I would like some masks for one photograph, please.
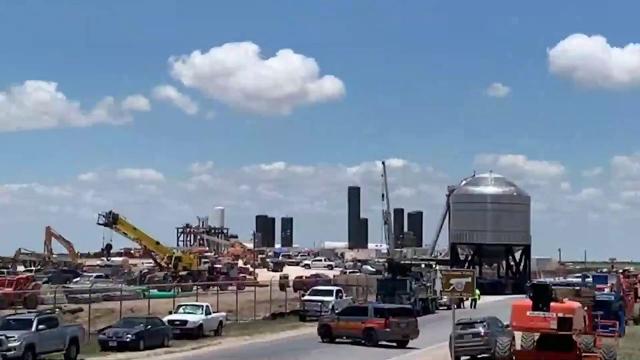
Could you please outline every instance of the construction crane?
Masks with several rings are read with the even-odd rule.
[[[79,259],[79,253],[75,249],[73,243],[64,237],[55,230],[50,226],[45,226],[44,247],[44,260],[48,262],[53,262],[54,253],[52,245],[53,240],[55,240],[64,247],[68,254],[71,262],[77,263]]]
[[[395,244],[393,232],[393,228],[391,212],[389,196],[387,176],[386,167],[385,161],[382,161],[382,197],[383,207],[382,214],[383,220],[384,234],[385,240],[388,246],[389,254],[392,254],[395,248]]]
[[[124,217],[112,210],[98,214],[97,226],[98,225],[111,229],[128,239],[139,245],[143,250],[147,251],[165,268],[178,272],[184,271],[191,272],[199,270],[199,259],[198,255],[178,251],[166,246],[135,226]]]

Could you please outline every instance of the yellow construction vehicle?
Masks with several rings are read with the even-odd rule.
[[[73,243],[61,235],[50,226],[46,226],[45,230],[44,245],[44,258],[46,262],[53,262],[54,253],[52,245],[52,240],[54,239],[65,248],[69,256],[70,261],[74,263],[78,263],[79,259],[79,253],[75,249]]]
[[[211,264],[208,259],[195,253],[176,250],[166,246],[135,226],[124,217],[117,213],[111,210],[98,215],[98,219],[97,224],[115,231],[121,235],[139,245],[144,251],[152,256],[157,264],[161,265],[164,271],[171,272],[174,281],[182,283],[213,281],[232,281],[235,286],[243,286],[246,277],[230,276],[226,273],[222,273],[213,266]],[[222,284],[218,285],[222,288]]]

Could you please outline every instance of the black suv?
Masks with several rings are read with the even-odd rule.
[[[494,316],[485,316],[487,317],[467,318],[460,319],[456,321],[455,332],[455,355],[454,359],[459,360],[465,356],[474,358],[480,356],[487,355],[494,359],[499,360],[512,359],[512,355],[515,348],[515,341],[514,334],[509,325],[504,323],[498,318]]]

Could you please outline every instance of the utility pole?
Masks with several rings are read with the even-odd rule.
[[[561,263],[562,263],[562,249],[560,248],[558,248],[558,262]]]

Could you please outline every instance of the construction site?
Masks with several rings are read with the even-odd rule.
[[[2,258],[0,309],[6,316],[23,309],[31,311],[55,308],[67,321],[81,324],[90,339],[122,318],[142,315],[163,317],[182,303],[207,303],[233,323],[272,319],[299,313],[301,321],[307,321],[309,303],[305,295],[314,288],[337,287],[344,296],[357,304],[376,302],[408,306],[419,316],[435,314],[443,308],[462,308],[466,299],[448,299],[443,296],[440,271],[448,268],[473,270],[477,289],[484,295],[517,296],[511,305],[510,329],[518,332],[518,339],[498,338],[495,359],[588,359],[615,360],[618,340],[625,335],[625,324],[640,322],[638,310],[640,273],[634,271],[635,264],[617,262],[614,258],[607,262],[567,261],[531,257],[531,199],[525,191],[501,175],[490,172],[471,176],[445,189],[443,209],[430,241],[424,240],[423,211],[408,211],[406,218],[404,209],[391,207],[385,162],[381,162],[383,240],[378,243],[369,243],[368,218],[361,218],[360,187],[351,185],[347,190],[347,242],[319,248],[295,247],[292,217],[281,217],[280,246],[276,244],[276,219],[267,215],[257,215],[251,241],[242,241],[225,226],[225,207],[215,207],[211,216],[198,217],[196,222],[176,226],[174,244],[165,244],[117,211],[111,209],[96,215],[96,225],[131,241],[132,248],[114,249],[111,242],[105,242],[93,253],[79,253],[71,241],[50,226],[44,227],[42,252],[19,248],[12,257]],[[66,251],[58,254],[54,251],[55,242]],[[455,336],[464,345],[468,335]],[[445,232],[449,239],[438,242]]]

